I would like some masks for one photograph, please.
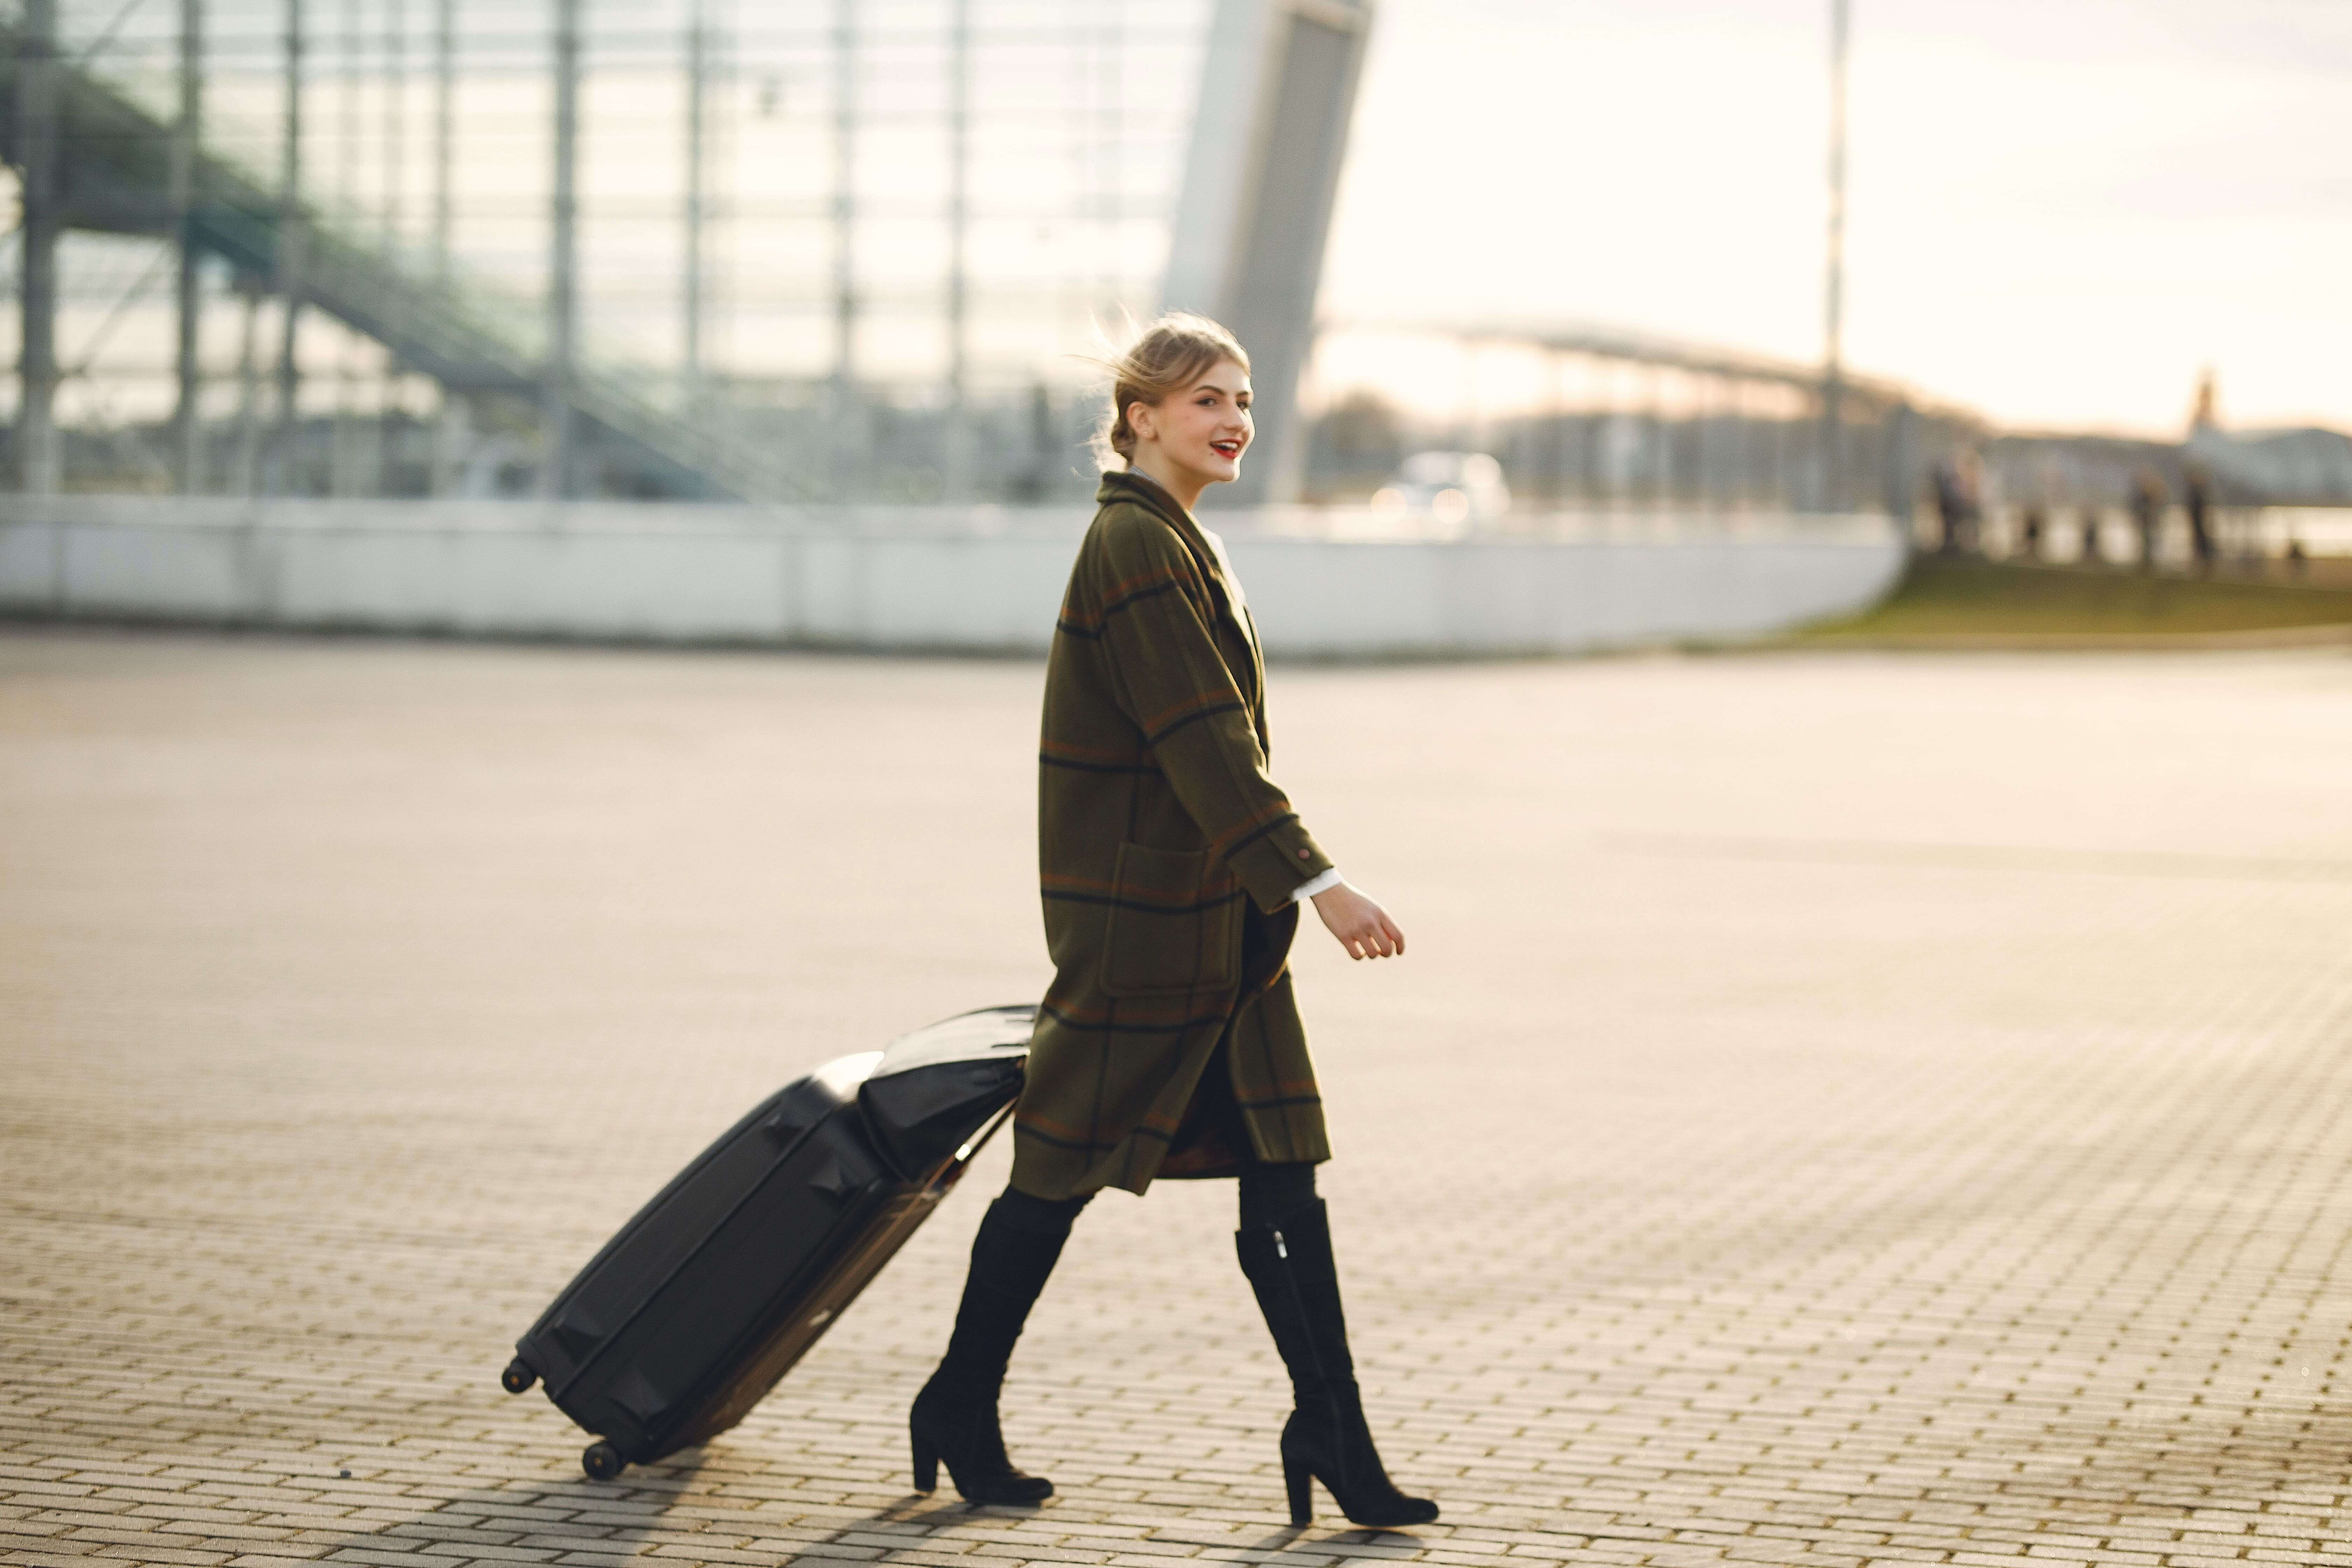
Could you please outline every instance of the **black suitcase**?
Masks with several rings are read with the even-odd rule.
[[[872,1052],[831,1060],[761,1104],[674,1179],[594,1257],[520,1342],[500,1382],[516,1394],[542,1381],[553,1404],[598,1439],[583,1453],[583,1469],[594,1479],[703,1442],[736,1425],[806,1352],[923,1221],[1004,1119],[1018,1093],[1035,1009],[1018,1005],[983,1010],[946,1020]]]

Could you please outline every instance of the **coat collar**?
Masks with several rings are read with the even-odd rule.
[[[1258,713],[1259,737],[1264,745],[1262,655],[1254,620],[1237,582],[1227,573],[1223,550],[1208,539],[1197,522],[1162,487],[1141,475],[1121,471],[1105,471],[1096,497],[1099,506],[1123,500],[1139,504],[1168,522],[1175,530],[1210,584],[1218,614],[1251,651],[1250,703]]]
[[[1199,524],[1181,504],[1158,483],[1138,473],[1127,471],[1105,471],[1096,497],[1099,505],[1121,499],[1140,503],[1174,527],[1210,578],[1216,584],[1226,615],[1239,625],[1241,593],[1224,568],[1223,552],[1206,538]]]
[[[1197,535],[1197,528],[1188,511],[1161,486],[1139,472],[1112,470],[1102,473],[1097,498],[1098,505],[1120,499],[1139,501],[1180,529],[1190,541]]]

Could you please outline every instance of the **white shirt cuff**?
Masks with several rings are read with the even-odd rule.
[[[1340,884],[1344,879],[1339,868],[1334,867],[1299,885],[1294,891],[1292,898],[1294,903],[1302,902],[1323,891]]]

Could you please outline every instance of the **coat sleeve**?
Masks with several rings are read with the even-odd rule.
[[[1246,701],[1221,652],[1211,619],[1209,587],[1192,556],[1166,523],[1139,509],[1105,529],[1096,588],[1102,615],[1100,646],[1119,700],[1181,805],[1209,841],[1210,852],[1228,864],[1259,907],[1271,914],[1290,901],[1297,887],[1332,866],[1272,778]]]

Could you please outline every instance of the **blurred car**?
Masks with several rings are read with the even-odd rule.
[[[1508,510],[1511,498],[1497,459],[1485,453],[1452,451],[1423,451],[1406,458],[1391,479],[1374,494],[1371,504],[1377,510],[1426,513],[1449,531],[1496,519]]]

